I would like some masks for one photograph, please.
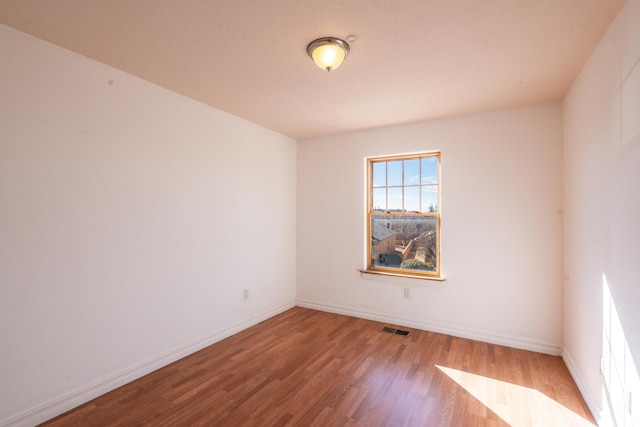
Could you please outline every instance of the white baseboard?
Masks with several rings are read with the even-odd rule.
[[[491,331],[470,328],[454,327],[446,325],[387,315],[344,306],[322,303],[301,299],[296,299],[296,305],[302,307],[360,318],[409,327],[464,338],[480,341],[557,356],[562,354],[562,348],[560,344],[548,342],[512,335],[495,333]]]
[[[29,427],[39,424],[132,381],[185,357],[221,340],[294,307],[296,303],[292,300],[260,312],[244,321],[236,323],[224,329],[207,336],[189,342],[103,378],[93,383],[84,386],[30,409],[0,421],[0,426],[11,427]]]
[[[601,420],[602,409],[593,395],[584,383],[574,360],[566,348],[563,348],[562,355],[563,360],[586,403],[597,424],[601,426],[602,418]]]

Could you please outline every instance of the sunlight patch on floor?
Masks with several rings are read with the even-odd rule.
[[[484,405],[513,427],[526,426],[544,427],[553,426],[580,427],[594,427],[594,424],[554,400],[538,390],[499,380],[437,365],[435,366]]]

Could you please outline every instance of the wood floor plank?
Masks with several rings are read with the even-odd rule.
[[[459,426],[496,427],[538,425],[559,425],[586,427],[595,425],[586,405],[561,358],[424,331],[296,307],[117,389],[43,424],[48,427],[69,426],[287,426]],[[408,337],[381,332],[383,326],[410,330]]]

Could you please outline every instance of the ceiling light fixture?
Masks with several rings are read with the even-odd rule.
[[[347,56],[350,50],[349,44],[345,41],[341,39],[333,37],[324,37],[312,41],[307,47],[307,52],[314,62],[318,67],[329,72],[339,67]]]

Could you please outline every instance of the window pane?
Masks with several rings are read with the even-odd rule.
[[[421,184],[438,184],[438,157],[426,157],[421,159],[422,165],[422,171]]]
[[[413,187],[404,187],[404,208],[406,212],[416,213],[420,212],[420,187],[417,186]]]
[[[372,217],[371,232],[371,261],[374,266],[398,268],[410,270],[435,271],[437,264],[437,221],[435,217]]]
[[[373,210],[379,212],[386,211],[386,188],[374,188],[373,191]]]
[[[387,262],[393,262],[399,266],[399,262],[391,260],[396,256],[396,232],[390,229],[391,221],[391,217],[384,217],[374,216],[371,220],[371,261],[372,265],[379,266],[387,265]]]
[[[420,184],[420,159],[413,159],[409,160],[404,160],[404,185],[416,185]]]
[[[388,182],[388,186],[402,186],[402,163],[404,163],[400,160],[398,161],[393,161],[387,162]]]
[[[392,212],[402,212],[402,187],[397,188],[388,188],[388,210]]]
[[[421,186],[422,191],[422,195],[421,212],[438,212],[438,202],[437,185],[432,185],[430,186]]]
[[[373,163],[373,187],[379,187],[386,186],[386,162],[380,162],[376,163]]]

